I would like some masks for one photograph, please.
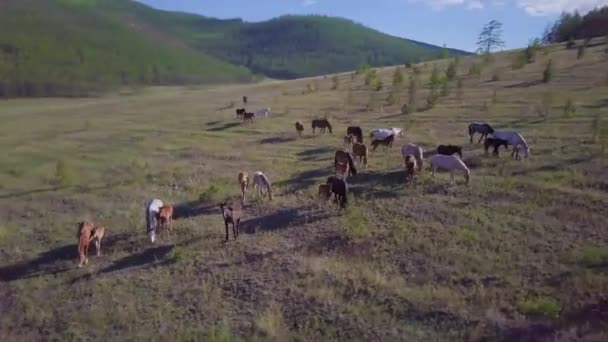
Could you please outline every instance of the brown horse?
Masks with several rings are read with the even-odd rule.
[[[327,119],[314,119],[311,124],[313,133],[314,135],[316,127],[317,128],[319,128],[321,133],[325,133],[326,128],[328,129],[331,134],[333,134],[331,125]]]
[[[159,211],[157,215],[157,219],[159,223],[159,227],[163,231],[172,231],[173,214],[174,210],[173,206],[169,204],[166,204],[159,208]]]
[[[404,157],[405,162],[406,174],[406,183],[410,183],[414,181],[414,178],[416,174],[417,167],[417,163],[416,159],[413,155],[409,154]]]
[[[242,119],[244,114],[246,111],[246,109],[244,108],[239,108],[241,109],[236,109],[236,113],[237,119]]]
[[[395,138],[394,135],[391,135],[386,138],[381,140],[373,140],[371,144],[373,152],[374,151],[375,151],[378,146],[381,145],[382,145],[388,148],[392,148],[393,143]]]
[[[241,197],[241,202],[244,206],[245,202],[245,196],[249,181],[248,173],[244,171],[240,171],[238,175],[238,179],[240,186],[242,196]]]
[[[349,169],[349,164],[345,162],[339,162],[335,164],[335,170],[337,175],[341,175],[343,179],[346,179],[349,175],[350,167]]]
[[[229,230],[228,225],[232,223],[233,233],[234,239],[236,240],[239,234],[239,229],[240,223],[242,216],[242,207],[240,206],[225,202],[221,202],[219,206],[220,206],[222,212],[222,216],[225,224],[225,233],[226,231],[225,240],[228,241],[229,239]]]
[[[243,114],[243,121],[247,123],[252,123],[254,118],[255,118],[255,114],[253,113],[247,113],[247,112]]]
[[[346,135],[345,137],[344,135],[344,143],[346,146],[346,148],[350,150],[354,142],[354,137],[350,135]]]
[[[357,172],[355,165],[354,160],[350,153],[343,151],[335,151],[334,165],[337,171],[344,171],[344,165],[348,166],[346,170],[350,176],[356,176]],[[343,166],[339,166],[340,163]],[[346,178],[346,173],[345,176]]]
[[[299,135],[301,136],[304,129],[304,127],[300,122],[296,122],[295,125],[296,130]]]
[[[359,160],[359,164],[363,163],[364,166],[367,167],[368,159],[367,161],[368,153],[368,149],[366,145],[358,143],[354,143],[352,148],[353,154],[355,161]]]
[[[318,198],[321,203],[324,203],[328,201],[331,197],[331,186],[328,184],[320,184],[318,188]]]
[[[105,230],[104,228],[92,222],[83,221],[78,223],[78,246],[79,262],[78,267],[82,267],[84,265],[88,263],[88,252],[89,244],[93,241],[95,241],[96,249],[97,256],[101,255],[101,240],[104,236]]]
[[[363,142],[363,138],[362,129],[358,126],[351,126],[347,128],[347,135],[350,135],[355,137],[357,143],[361,143]]]

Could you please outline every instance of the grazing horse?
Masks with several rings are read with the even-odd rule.
[[[343,151],[336,151],[335,154],[334,161],[334,165],[337,171],[339,167],[339,164],[345,165],[347,166],[347,170],[350,176],[354,176],[357,174],[357,170],[355,166],[354,160],[350,153]],[[345,176],[346,178],[346,174],[345,172]],[[344,167],[343,165],[342,168]]]
[[[295,125],[296,130],[299,135],[301,136],[304,129],[304,127],[300,122],[296,122]]]
[[[444,169],[450,171],[451,178],[451,182],[454,183],[454,170],[462,170],[467,184],[469,183],[470,177],[470,171],[466,165],[459,157],[452,155],[444,155],[436,154],[430,158],[430,162],[432,170],[432,175],[435,176],[436,170],[439,169]]]
[[[348,163],[339,162],[335,164],[335,170],[337,175],[342,175],[342,178],[346,179],[349,175],[350,168]]]
[[[256,196],[261,195],[262,198],[268,195],[269,200],[272,200],[272,194],[271,183],[267,177],[264,173],[260,171],[256,171],[253,178],[254,188],[254,192]]]
[[[513,150],[511,156],[515,156],[516,159],[519,159],[519,150],[523,148],[524,157],[527,159],[530,153],[530,149],[529,146],[521,134],[515,131],[497,131],[492,135],[496,138],[504,140],[508,142],[508,144],[513,146]]]
[[[453,145],[439,145],[437,148],[437,154],[445,155],[449,155],[458,154],[461,158],[463,157],[462,148],[461,146]]]
[[[246,191],[248,187],[249,181],[248,173],[244,171],[240,171],[238,175],[238,183],[239,181],[242,196],[241,197],[241,202],[244,206],[245,202],[245,197]]]
[[[489,148],[493,146],[493,154],[497,157],[499,157],[499,147],[504,145],[505,149],[509,150],[508,149],[508,141],[502,139],[489,137],[485,139],[484,145],[485,155],[488,156]]]
[[[328,129],[331,134],[333,134],[331,125],[327,119],[313,119],[311,125],[314,135],[316,127],[317,128],[319,128],[321,133],[325,133],[326,128]]]
[[[330,190],[335,196],[335,200],[340,206],[340,210],[345,209],[348,203],[348,186],[345,180],[339,178],[334,176],[331,176],[327,178],[326,184],[330,185]]]
[[[346,148],[350,150],[354,142],[354,137],[350,135],[346,135],[345,137],[344,135],[344,143],[346,146]]]
[[[92,222],[83,221],[78,223],[78,248],[79,262],[78,267],[82,267],[84,265],[88,263],[88,249],[91,242],[95,241],[96,248],[96,252],[97,256],[101,256],[101,241],[105,233],[105,229],[102,227]]]
[[[245,108],[239,108],[241,109],[236,109],[236,113],[237,119],[242,119],[246,110]]]
[[[262,109],[258,109],[255,113],[255,116],[258,117],[263,117],[265,118],[271,115],[271,111],[270,108],[260,108]]]
[[[409,144],[403,145],[401,149],[401,153],[403,158],[403,164],[405,165],[406,162],[405,157],[408,155],[413,155],[417,161],[418,171],[422,171],[423,161],[424,152],[422,148],[422,147],[419,146],[414,144]]]
[[[255,118],[255,113],[250,113],[246,112],[243,114],[243,118],[244,122],[252,123],[254,118]]]
[[[174,210],[173,206],[169,204],[166,204],[159,208],[158,216],[157,217],[159,229],[162,231],[172,231],[172,227],[173,215]]]
[[[414,181],[414,176],[415,178],[417,166],[416,157],[410,154],[409,154],[404,157],[406,172],[406,183],[410,183]]]
[[[318,188],[318,195],[319,201],[323,202],[327,202],[331,197],[331,186],[328,184],[320,184]]]
[[[373,140],[371,144],[372,150],[375,151],[378,146],[381,145],[382,145],[388,148],[392,148],[393,143],[395,138],[394,134],[392,134],[387,137],[381,140]]]
[[[363,136],[362,129],[358,126],[351,126],[347,128],[347,135],[353,136],[356,138],[356,142],[359,143],[363,143]]]
[[[157,219],[160,209],[163,205],[162,201],[158,199],[154,199],[150,201],[146,207],[146,213],[145,211],[146,219],[146,228],[151,242],[155,244],[156,236],[156,231],[158,227],[158,221]]]
[[[470,137],[470,142],[473,143],[473,137],[475,133],[477,133],[481,134],[481,136],[478,142],[478,144],[480,143],[482,139],[486,138],[487,139],[488,134],[492,134],[496,131],[492,128],[492,126],[486,123],[482,122],[472,122],[468,127],[468,133]]]
[[[222,212],[222,216],[225,224],[225,241],[229,241],[229,230],[228,225],[232,223],[233,233],[234,239],[236,240],[239,234],[239,227],[243,212],[242,211],[242,207],[233,205],[233,204],[225,202],[221,202],[219,206],[220,206]]]
[[[383,128],[379,129],[374,129],[370,134],[370,138],[377,140],[381,140],[386,138],[391,135],[400,136],[402,136],[403,130],[404,129],[398,128],[391,128],[389,129]]]
[[[354,143],[352,147],[352,150],[355,161],[359,160],[359,164],[363,163],[364,166],[367,167],[368,159],[367,160],[368,154],[368,150],[367,146],[361,143]]]

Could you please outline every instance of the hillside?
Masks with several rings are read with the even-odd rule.
[[[245,68],[232,65],[198,51],[157,29],[135,21],[123,20],[99,9],[93,1],[54,0],[49,1],[27,0],[3,0],[0,4],[0,97],[30,96],[79,95],[91,90],[102,89],[110,86],[134,84],[178,84],[201,83],[242,82],[251,80],[252,74]]]
[[[477,56],[419,63],[410,68],[392,67],[373,69],[381,83],[365,84],[367,74],[347,73],[306,79],[211,87],[148,87],[133,93],[74,99],[20,99],[0,102],[0,305],[0,341],[79,340],[108,341],[138,340],[177,341],[548,341],[608,341],[608,230],[606,226],[608,195],[608,40],[592,39],[583,55],[563,44],[539,47],[535,57],[520,63],[523,51],[509,51],[484,58]],[[339,213],[333,203],[319,203],[316,189],[334,173],[334,152],[345,148],[342,137],[350,125],[361,126],[367,146],[372,128],[404,127],[391,150],[381,147],[369,153],[369,164],[348,180],[350,194],[348,211]],[[218,205],[225,198],[238,201],[237,173],[263,171],[273,184],[273,201],[255,199],[250,185],[238,240],[224,243],[225,229]],[[484,155],[483,144],[469,143],[467,124],[483,119],[498,129],[520,131],[532,148],[529,158],[515,161],[502,147],[498,157]],[[458,172],[453,185],[445,172],[432,176],[428,162],[439,144],[462,145],[463,159],[472,172],[467,186]],[[151,245],[145,231],[144,206],[153,197],[176,206],[174,230]],[[88,266],[77,268],[76,222],[93,219],[107,228],[99,258],[91,246]],[[424,165],[414,184],[406,185],[400,147],[407,143],[416,143],[426,150]],[[272,107],[272,116],[246,124],[235,119],[235,106],[245,94],[249,97],[248,109]],[[433,69],[442,74],[455,62],[455,75],[432,106],[428,106]],[[333,124],[333,134],[311,133],[311,119],[325,116]],[[543,84],[543,71],[552,60],[552,79]],[[305,124],[302,137],[295,132],[295,121]],[[410,103],[408,115],[401,114],[402,103]],[[400,72],[404,83],[392,83]]]
[[[104,1],[84,0],[2,0],[0,15],[0,97],[30,96],[78,95],[92,89],[118,85],[139,84],[172,84],[242,82],[252,80],[252,72],[275,78],[294,78],[350,70],[367,63],[375,66],[397,64],[439,57],[442,49],[438,47],[389,36],[344,19],[315,16],[287,16],[260,23],[246,23],[240,20],[220,20],[191,14],[161,11],[130,0],[108,0]]]

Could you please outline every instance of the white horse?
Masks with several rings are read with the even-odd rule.
[[[389,129],[385,128],[382,128],[378,129],[373,129],[369,136],[375,140],[383,140],[387,138],[391,135],[400,136],[402,135],[403,129],[399,128],[391,128]]]
[[[255,116],[258,117],[265,117],[265,118],[271,115],[271,111],[270,108],[260,108],[262,109],[258,109],[255,113]]]
[[[267,177],[264,173],[260,171],[256,171],[253,178],[254,188],[254,192],[257,196],[261,195],[263,198],[267,194],[270,200],[272,200],[272,195],[271,184]]]
[[[451,178],[451,182],[454,183],[454,170],[463,170],[466,183],[468,185],[470,178],[470,170],[466,165],[458,156],[452,155],[449,156],[445,155],[438,155],[434,155],[430,158],[430,162],[432,170],[432,175],[435,176],[436,170],[439,169],[444,169],[450,171]]]
[[[417,161],[418,169],[420,172],[422,170],[422,166],[424,154],[422,147],[411,143],[402,146],[401,150],[403,165],[405,165],[405,157],[408,155],[413,155]]]
[[[519,148],[523,149],[524,157],[526,158],[530,155],[530,150],[529,146],[521,134],[515,131],[495,131],[492,135],[496,138],[506,140],[508,144],[513,146],[512,157],[516,154],[516,158],[519,159]]]
[[[145,212],[146,220],[146,228],[151,242],[155,244],[156,234],[156,230],[158,227],[158,222],[157,218],[159,213],[160,208],[163,206],[163,202],[158,199],[154,199],[149,201],[146,207],[146,214]]]

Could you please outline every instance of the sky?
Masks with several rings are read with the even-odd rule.
[[[157,8],[195,13],[218,18],[241,18],[247,21],[256,22],[287,14],[317,14],[344,17],[389,34],[422,42],[470,51],[475,51],[477,38],[482,27],[491,20],[495,19],[503,23],[503,38],[506,43],[506,49],[525,47],[531,38],[540,37],[548,24],[553,23],[562,11],[578,10],[583,13],[598,6],[608,5],[608,0],[256,0],[138,0]]]

